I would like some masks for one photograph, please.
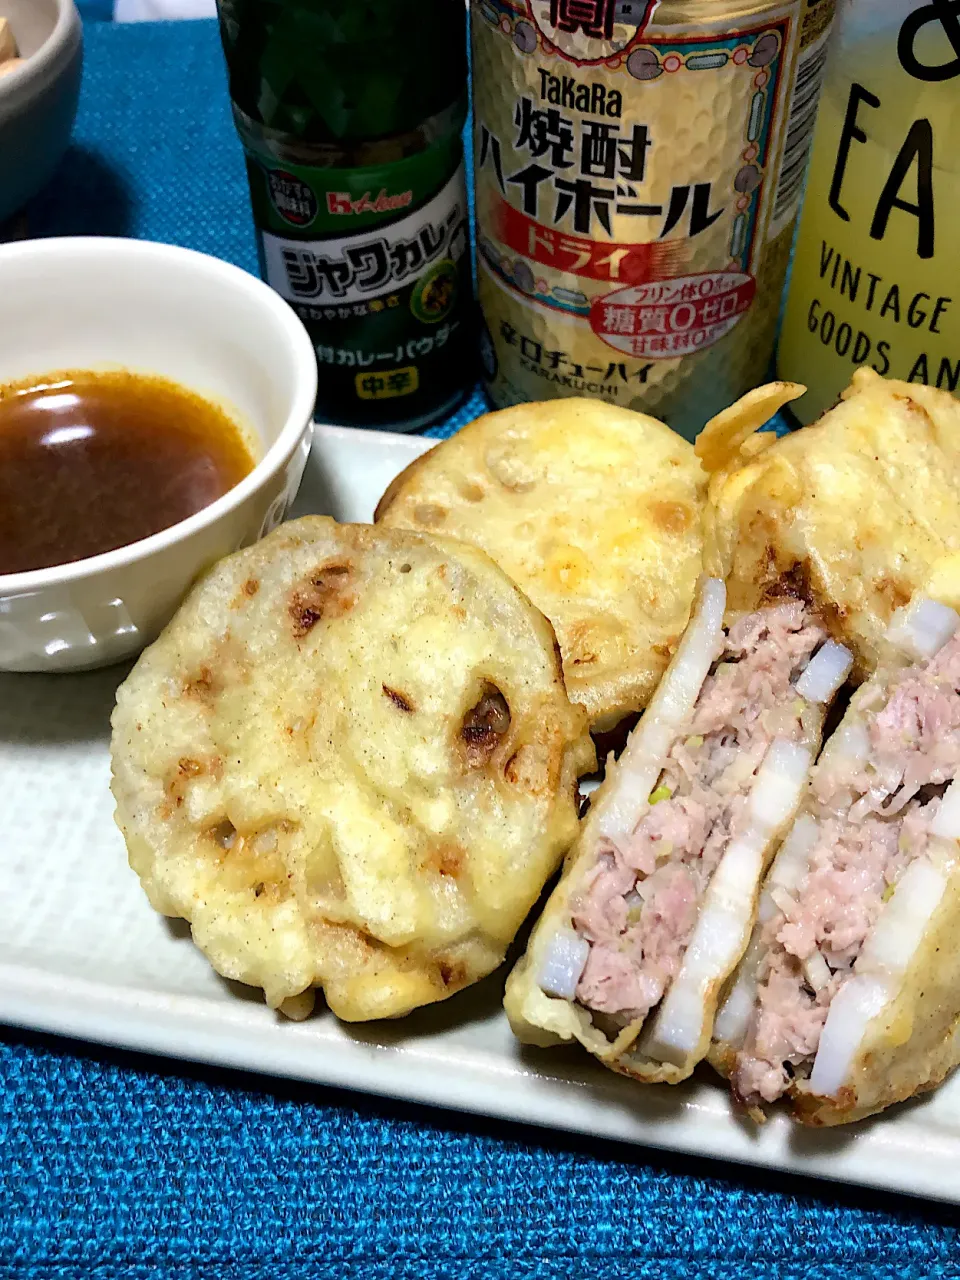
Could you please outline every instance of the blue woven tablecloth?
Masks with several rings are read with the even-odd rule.
[[[688,1277],[776,1277],[787,1280],[858,1275],[913,1278],[960,1275],[960,1213],[954,1209],[592,1142],[353,1097],[339,1092],[172,1064],[0,1029],[0,1280],[40,1277],[309,1277],[519,1280],[529,1276],[677,1280]],[[215,25],[204,22],[123,28],[89,23],[84,91],[74,147],[55,186],[27,212],[29,234],[124,233],[189,245],[256,269],[243,168],[229,118]]]

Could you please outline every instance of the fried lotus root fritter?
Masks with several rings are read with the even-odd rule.
[[[689,444],[655,419],[596,401],[573,399],[518,406],[481,417],[410,465],[390,486],[378,506],[376,520],[389,526],[452,534],[486,550],[553,623],[562,651],[566,684],[571,697],[586,707],[594,729],[606,729],[646,705],[689,618],[701,557],[701,514],[707,479]]]
[[[908,602],[940,557],[960,549],[960,402],[943,390],[881,378],[868,368],[860,368],[839,403],[814,424],[778,440],[770,433],[754,434],[767,418],[804,390],[796,384],[776,383],[752,392],[709,423],[697,441],[696,452],[711,475],[706,515],[705,569],[726,579],[731,613],[751,612],[769,596],[787,589],[817,604],[832,633],[855,653],[855,679],[864,680],[876,666],[883,633],[894,611]]]
[[[225,559],[197,586],[121,687],[113,720],[113,790],[131,864],[156,910],[191,922],[194,940],[221,975],[263,988],[269,1005],[303,1013],[308,989],[322,986],[331,1010],[346,1021],[396,1016],[454,993],[493,970],[577,831],[576,778],[595,762],[583,711],[567,700],[551,626],[484,553],[452,541],[310,517],[286,525],[255,546]]]
[[[941,601],[920,595],[896,614],[885,638],[877,673],[858,690],[819,759],[798,817],[765,879],[754,937],[717,1017],[710,1060],[731,1082],[735,1097],[759,1121],[767,1105],[785,1096],[797,1120],[816,1126],[853,1122],[938,1085],[960,1060],[960,951],[957,941],[960,904],[960,615]],[[954,578],[953,600],[960,603],[956,565],[939,579]]]
[[[648,709],[594,798],[562,877],[532,935],[527,952],[508,979],[504,1006],[519,1039],[543,1046],[576,1039],[608,1067],[644,1081],[679,1082],[707,1053],[720,992],[749,942],[762,878],[779,836],[791,821],[820,739],[824,713],[849,668],[850,654],[831,640],[806,607],[793,599],[771,604],[724,629],[725,591],[720,580],[705,580],[682,641]]]

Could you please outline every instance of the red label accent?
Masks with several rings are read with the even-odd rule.
[[[615,55],[625,54],[641,40],[660,0],[527,0],[527,15],[539,30],[546,51],[559,53],[566,60],[581,66],[598,64]]]
[[[662,278],[684,268],[684,241],[661,241],[632,243],[598,242],[565,233],[538,222],[501,199],[496,212],[494,234],[500,242],[529,260],[581,277],[620,284],[638,284]]]
[[[693,353],[712,345],[733,328],[740,316],[750,307],[756,291],[756,280],[751,276],[733,271],[719,271],[649,282],[623,289],[594,300],[590,314],[591,329],[608,345],[626,354],[651,359],[667,359]]]
[[[389,196],[383,187],[378,195],[372,198],[369,190],[356,200],[347,192],[337,192],[329,191],[326,196],[328,212],[333,215],[359,215],[390,212],[410,206],[413,198],[412,190]]]

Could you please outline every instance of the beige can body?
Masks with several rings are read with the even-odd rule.
[[[589,395],[655,415],[691,439],[708,418],[761,380],[767,372],[833,14],[833,0],[722,3],[701,0],[472,0],[472,23],[479,294],[484,318],[482,349],[486,384],[497,406],[561,396]]]

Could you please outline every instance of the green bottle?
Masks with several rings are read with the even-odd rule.
[[[218,0],[221,34],[227,62],[235,122],[245,149],[262,275],[294,307],[312,336],[319,364],[318,418],[331,423],[415,431],[454,409],[473,380],[472,283],[462,139],[468,97],[464,0]]]

